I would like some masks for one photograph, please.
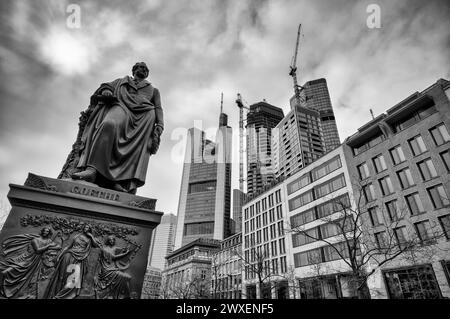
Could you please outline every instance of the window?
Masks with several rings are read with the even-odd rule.
[[[315,181],[319,179],[336,170],[342,166],[341,161],[339,155],[329,161],[316,168],[311,171],[312,180]]]
[[[292,235],[292,239],[293,247],[297,247],[311,243],[317,241],[319,238],[318,228],[314,228],[301,233],[293,233]]]
[[[304,212],[298,214],[291,217],[291,227],[295,227],[303,225],[308,223],[311,222],[316,219],[314,209],[311,209]]]
[[[440,291],[433,269],[431,265],[424,265],[426,266],[421,266],[404,269],[388,271],[384,273],[386,284],[390,299],[437,299],[442,297]]]
[[[309,173],[300,177],[300,178],[289,184],[287,186],[288,193],[289,195],[306,186],[311,183],[310,173],[309,175]]]
[[[420,155],[421,154],[428,150],[427,149],[421,136],[419,135],[412,139],[408,140],[411,150],[414,156]]]
[[[278,232],[279,236],[285,235],[284,234],[283,222],[281,221],[277,223],[278,227]]]
[[[279,190],[278,189],[275,193],[275,200],[277,204],[281,202],[281,191]]]
[[[199,223],[185,224],[184,229],[184,235],[187,236],[195,235],[208,234],[212,234],[214,231],[214,223],[212,222],[207,222],[203,223]]]
[[[424,212],[424,208],[421,200],[418,193],[414,193],[405,197],[408,205],[408,207],[412,215],[416,215]]]
[[[397,172],[398,180],[399,178],[402,189],[405,189],[415,185],[411,172],[409,168],[406,168],[402,170]]]
[[[359,174],[361,180],[363,180],[369,177],[370,176],[369,169],[367,163],[364,162],[358,166],[358,170]]]
[[[450,171],[450,152],[448,149],[447,151],[440,153],[441,158],[444,163],[445,167],[446,167],[447,171]]]
[[[436,145],[438,146],[450,141],[450,135],[445,125],[444,124],[440,124],[434,128],[430,129],[430,132]]]
[[[367,203],[368,202],[375,200],[376,195],[374,187],[371,183],[363,187],[363,192]]]
[[[382,132],[381,131],[369,139],[365,142],[357,146],[353,147],[353,151],[355,156],[356,156],[367,150],[372,147],[380,143],[386,139],[386,138]]]
[[[275,211],[273,208],[269,210],[269,222],[271,223],[275,221]]]
[[[285,244],[284,238],[280,238],[282,239],[279,239],[279,246],[280,254],[284,254],[286,253]]]
[[[268,241],[269,237],[268,236],[268,227],[265,227],[263,230],[263,237],[264,241]]]
[[[270,194],[268,198],[269,198],[269,207],[272,207],[274,204],[274,195],[272,194]]]
[[[408,235],[407,232],[406,226],[402,226],[394,229],[394,233],[398,244],[399,246],[403,246],[407,244]]]
[[[432,187],[427,189],[427,190],[432,202],[435,209],[439,209],[445,206],[449,205],[450,201],[448,196],[442,185],[437,185]]]
[[[379,249],[388,248],[388,243],[386,235],[386,231],[382,231],[374,234],[376,241],[377,246]]]
[[[261,226],[261,216],[257,216],[256,219],[256,227],[258,230]]]
[[[386,207],[391,221],[395,221],[400,219],[402,218],[401,213],[398,209],[397,204],[397,200],[393,200],[386,203]]]
[[[437,175],[438,175],[435,167],[430,157],[429,159],[427,159],[417,163],[419,170],[424,181],[427,181],[433,178],[437,177]]]
[[[188,192],[189,194],[193,193],[206,192],[211,191],[215,191],[216,189],[216,181],[206,181],[208,182],[203,182],[193,183],[189,184]]]
[[[272,241],[271,244],[271,256],[276,256],[277,254],[277,243],[276,241]]]
[[[422,242],[426,242],[432,240],[432,233],[430,225],[430,221],[426,220],[414,224],[419,238]]]
[[[287,271],[287,269],[286,256],[280,258],[280,263],[281,273],[286,273]]]
[[[375,167],[376,172],[379,173],[387,169],[386,163],[383,155],[376,156],[378,157],[373,158],[373,162]]]
[[[309,203],[313,201],[313,194],[312,190],[297,196],[294,198],[289,200],[289,210],[291,211]]]
[[[264,198],[262,200],[262,209],[264,212],[267,208],[267,200],[268,199]]]
[[[276,231],[275,224],[274,224],[270,226],[270,229],[271,239],[274,239],[276,236]]]
[[[380,185],[382,192],[383,195],[385,196],[393,193],[394,191],[393,185],[391,180],[389,176],[387,176],[379,180]]]
[[[400,164],[406,160],[401,146],[399,145],[390,150],[391,157],[393,161],[394,165]]]
[[[383,224],[383,215],[381,211],[379,210],[377,206],[373,207],[368,209],[370,210],[368,210],[371,222],[374,227]]]
[[[277,218],[278,220],[283,218],[282,210],[282,206],[280,205],[279,204],[276,208],[277,214]]]
[[[345,181],[344,174],[341,174],[333,179],[314,188],[315,199],[318,199],[327,195],[337,190],[342,188],[346,185]]]
[[[446,215],[438,218],[442,227],[444,231],[444,233],[447,239],[450,239],[450,215]]]
[[[263,226],[266,226],[268,223],[267,212],[264,212],[263,215]]]

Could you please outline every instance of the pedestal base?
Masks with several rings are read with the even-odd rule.
[[[0,298],[31,298],[44,299],[96,298],[103,299],[130,298],[139,298],[141,291],[147,264],[149,248],[153,229],[160,223],[162,213],[154,211],[156,200],[115,191],[69,180],[58,180],[30,174],[24,186],[10,184],[9,200],[12,206],[11,211],[0,234]]]

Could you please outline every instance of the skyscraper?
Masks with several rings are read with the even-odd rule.
[[[300,169],[310,164],[319,158],[324,154],[324,145],[320,117],[319,111],[296,105],[275,128],[272,140],[272,163],[275,177],[283,176],[288,177]]]
[[[242,224],[242,208],[244,200],[245,194],[246,193],[244,193],[238,189],[233,189],[233,219],[235,222],[235,228],[234,233],[238,233],[241,232]]]
[[[227,125],[227,114],[221,113],[215,142],[205,139],[205,132],[195,128],[188,129],[187,144],[179,200],[177,229],[175,243],[175,250],[196,239],[202,238],[222,240],[230,235],[231,183],[231,162],[232,128]]]
[[[176,227],[177,223],[177,216],[170,214],[166,214],[162,216],[160,224],[158,225],[153,233],[151,245],[149,255],[149,265],[158,269],[163,270],[166,264],[166,260],[165,257],[172,252],[174,248]]]
[[[327,153],[340,145],[340,140],[335,118],[326,80],[325,78],[309,81],[304,84],[302,93],[306,101],[301,105],[319,112],[324,143],[324,151]],[[291,108],[298,104],[294,96],[291,100]]]
[[[282,109],[269,104],[265,102],[260,102],[250,106],[250,110],[247,116],[247,193],[251,194],[273,180],[274,176],[271,163],[271,143],[272,129],[283,119],[284,115]]]

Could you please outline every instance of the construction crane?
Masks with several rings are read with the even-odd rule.
[[[289,75],[292,76],[294,84],[294,89],[295,97],[298,102],[304,102],[304,99],[302,99],[301,94],[300,88],[304,89],[302,87],[298,85],[297,74],[297,60],[299,44],[300,40],[301,30],[301,24],[299,24],[296,42],[296,44],[293,57],[291,62]]]
[[[239,108],[239,190],[244,193],[244,170],[243,166],[244,156],[244,148],[243,143],[244,133],[243,135],[244,129],[244,109],[250,110],[249,109],[249,108],[245,106],[244,106],[241,95],[242,94],[238,93],[236,103]]]

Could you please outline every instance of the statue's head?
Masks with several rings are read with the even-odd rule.
[[[44,238],[46,238],[52,235],[52,231],[50,227],[44,227],[41,231],[41,236]]]
[[[83,228],[83,232],[86,233],[92,232],[92,229],[90,225],[86,224],[85,224]]]
[[[133,66],[132,71],[132,73],[135,78],[136,76],[142,79],[143,79],[147,78],[149,74],[149,70],[145,62],[138,62]]]
[[[115,237],[111,235],[107,237],[106,244],[112,247],[113,246],[115,245]]]

